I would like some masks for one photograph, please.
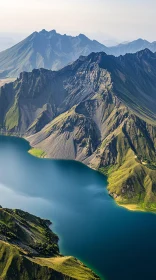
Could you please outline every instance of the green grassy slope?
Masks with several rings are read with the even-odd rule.
[[[11,108],[9,110],[6,115],[5,120],[5,125],[7,129],[7,130],[12,131],[12,130],[17,128],[19,123],[19,107],[17,101],[15,101],[15,102]]]
[[[30,154],[36,157],[40,158],[44,158],[46,155],[46,153],[40,149],[31,148],[29,151]]]
[[[156,194],[155,190],[156,186],[156,145],[155,141],[156,137],[156,127],[149,125],[138,118],[133,116],[126,120],[122,127],[120,127],[108,141],[104,143],[100,149],[101,154],[99,163],[98,168],[101,172],[107,175],[109,184],[108,187],[109,193],[115,198],[118,203],[126,205],[127,204],[132,204],[134,209],[134,205],[138,208],[147,210],[156,211]],[[114,156],[114,161],[112,164],[111,159]],[[113,155],[111,154],[111,150],[115,151]],[[108,152],[110,149],[110,154],[108,157]],[[104,160],[107,156],[107,161]],[[108,159],[110,156],[110,162]]]
[[[96,275],[93,272],[77,259],[72,257],[65,257],[60,255],[58,245],[58,237],[49,229],[50,221],[41,219],[28,213],[18,210],[13,210],[0,208],[0,278],[4,280],[53,280],[51,279],[60,280],[89,280],[101,279]]]
[[[42,264],[38,264],[34,259],[29,257],[19,250],[19,248],[15,246],[5,242],[1,241],[0,244],[0,275],[3,280],[35,280],[33,279],[44,280],[59,279],[61,280],[66,279],[71,280],[75,278],[73,278],[47,266],[44,262]]]

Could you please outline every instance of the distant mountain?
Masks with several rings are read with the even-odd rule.
[[[156,209],[156,94],[156,55],[147,49],[134,54],[128,54],[124,56],[116,57],[102,53],[92,53],[86,57],[82,56],[72,64],[58,71],[53,71],[42,69],[34,70],[30,73],[23,72],[14,83],[7,84],[0,89],[0,123],[2,132],[6,130],[10,133],[15,132],[24,136],[29,140],[32,146],[42,149],[46,152],[47,157],[70,159],[76,159],[108,175],[109,184],[108,188],[110,193],[119,203],[140,205],[139,207]]]
[[[147,48],[154,52],[156,51],[156,42],[150,43],[147,41],[140,39],[129,43],[125,43],[112,47],[107,47],[94,40],[93,41],[86,37],[85,35],[81,34],[79,36],[73,37],[71,36],[58,34],[55,30],[49,31],[43,30],[40,32],[35,32],[28,37],[27,38],[11,48],[4,51],[0,53],[0,79],[8,77],[14,78],[18,77],[21,72],[26,71],[31,71],[35,69],[43,68],[51,70],[58,70],[71,63],[78,59],[81,55],[86,56],[93,52],[104,52],[115,56],[124,55],[127,53],[134,53]]]
[[[7,77],[16,77],[23,71],[32,71],[33,69],[44,68],[48,69],[57,70],[76,60],[79,56],[83,55],[87,55],[93,52],[107,51],[108,48],[94,40],[92,41],[82,34],[78,36],[74,37],[65,35],[60,35],[54,30],[47,32],[45,29],[40,32],[35,32],[21,42],[9,49],[0,53],[0,78]]]
[[[153,52],[156,52],[156,42],[153,42],[151,43],[147,41],[142,39],[139,39],[131,42],[119,44],[119,45],[112,47],[109,48],[109,53],[110,53],[116,56],[123,55],[125,55],[127,53],[135,53],[139,51],[143,50],[147,48]]]

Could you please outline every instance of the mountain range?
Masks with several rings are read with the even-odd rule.
[[[135,40],[131,42],[123,43],[120,44],[116,46],[112,47],[109,48],[109,54],[115,55],[116,56],[125,55],[127,53],[135,53],[139,51],[143,50],[147,48],[153,52],[156,52],[156,41],[155,41],[151,43],[146,40],[144,40],[140,38],[140,39]]]
[[[108,188],[110,195],[114,197],[118,203],[126,206],[130,204],[137,208],[155,210],[156,206],[156,54],[147,49],[137,53],[116,57],[103,52],[92,53],[88,56],[82,56],[73,63],[58,71],[54,71],[42,69],[36,69],[31,72],[23,72],[15,82],[7,84],[0,88],[0,124],[2,132],[15,133],[24,137],[29,140],[32,146],[45,152],[47,157],[53,158],[72,159],[80,161],[108,176]]]
[[[47,32],[45,29],[40,32],[35,32],[27,38],[18,44],[7,50],[0,53],[0,77],[5,77],[7,76],[16,77],[23,71],[31,71],[35,68],[43,68],[55,70],[59,69],[74,61],[81,55],[87,55],[92,52],[106,51],[106,47],[96,41],[92,41],[82,34],[78,36],[74,37],[65,35],[60,35],[54,30]]]
[[[63,34],[65,35],[58,34],[55,30],[49,31],[49,32],[43,29],[42,31],[33,33],[28,37],[24,40],[12,47],[0,53],[0,78],[4,78],[9,77],[14,78],[18,77],[21,72],[26,71],[31,71],[34,69],[45,68],[51,70],[58,70],[69,64],[73,62],[77,59],[82,55],[84,56],[88,55],[92,52],[104,52],[115,56],[124,55],[127,53],[134,53],[147,48],[154,52],[156,51],[156,42],[151,43],[145,40],[139,39],[129,43],[120,44],[116,46],[112,47],[107,47],[100,43],[95,40],[91,40],[81,33],[79,36],[74,37]]]

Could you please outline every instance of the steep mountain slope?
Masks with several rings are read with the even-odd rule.
[[[156,121],[156,100],[155,96],[156,90],[156,84],[155,80],[156,72],[156,55],[147,49],[144,50],[139,52],[135,54],[128,54],[115,58],[112,56],[105,56],[107,57],[102,56],[99,66],[102,68],[107,69],[107,71],[111,73],[111,76],[113,84],[113,91],[117,97],[121,100],[131,109],[137,114],[142,117],[150,119]]]
[[[6,280],[32,280],[36,279],[45,280],[57,279],[59,280],[94,279],[100,279],[93,272],[76,259],[72,257],[64,257],[59,254],[58,243],[58,237],[49,229],[50,221],[44,220],[19,210],[13,210],[0,208],[0,278]]]
[[[0,53],[0,79],[7,76],[12,77],[16,77],[23,71],[32,71],[33,69],[44,68],[48,69],[57,70],[74,61],[81,55],[87,55],[93,52],[107,51],[107,47],[101,44],[96,41],[92,41],[82,34],[78,36],[74,37],[65,35],[60,35],[54,30],[47,32],[45,29],[40,32],[35,32],[27,38],[21,42],[9,49]]]
[[[136,204],[143,208],[156,208],[156,197],[155,193],[156,179],[156,55],[146,49],[138,53],[117,57],[109,56],[104,53],[93,53],[86,57],[81,57],[74,63],[57,72],[48,71],[43,69],[39,70],[35,70],[31,73],[22,73],[17,81],[1,88],[0,95],[0,118],[2,130],[24,134],[33,146],[38,148],[44,150],[48,157],[71,159],[75,159],[101,171],[108,175],[110,193],[118,202]]]

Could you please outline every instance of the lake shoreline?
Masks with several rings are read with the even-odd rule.
[[[112,280],[116,279],[125,280],[124,275],[128,271],[127,280],[131,280],[135,269],[135,275],[134,280],[138,280],[142,265],[146,268],[152,279],[154,271],[151,266],[154,254],[156,249],[155,238],[156,231],[155,216],[148,213],[138,211],[132,211],[116,203],[114,199],[108,194],[106,176],[99,172],[78,161],[70,160],[63,160],[39,158],[28,153],[31,148],[27,140],[20,137],[6,137],[0,136],[0,178],[1,204],[8,208],[14,209],[18,208],[49,220],[53,221],[54,231],[60,238],[60,243],[59,245],[61,254],[68,256],[74,256],[85,264],[103,279],[108,279]],[[149,263],[145,261],[144,256],[148,256]],[[148,274],[142,271],[142,277]],[[135,208],[135,206],[130,205],[131,210]],[[139,265],[136,266],[136,260]],[[116,257],[120,254],[120,258]],[[113,264],[113,270],[111,269]]]
[[[42,158],[56,160],[75,161],[78,162],[97,172],[98,172],[103,175],[106,180],[109,178],[105,175],[99,170],[98,170],[95,168],[80,161],[68,159],[64,159],[58,158],[60,159],[51,158],[47,157],[46,152],[41,149],[37,149],[30,144],[30,143],[26,136],[24,139],[28,142],[31,148],[28,152],[29,153],[33,156],[37,156],[35,157]],[[156,213],[156,209],[151,210],[142,208],[139,204],[127,203],[122,203],[118,202],[115,198],[111,196],[115,202],[119,207],[122,207],[130,211],[135,212]],[[35,152],[35,150],[39,150],[38,151],[41,155],[42,156],[38,156],[38,153]],[[108,180],[107,182],[107,187],[108,185]]]
[[[108,183],[107,179],[109,178],[105,175],[99,170],[98,170],[95,168],[80,161],[73,159],[64,159],[60,158],[56,159],[57,158],[51,158],[47,157],[46,153],[42,149],[36,148],[30,144],[30,142],[28,139],[28,137],[23,135],[24,136],[9,134],[0,134],[0,136],[12,137],[19,138],[24,140],[28,143],[29,143],[30,148],[27,152],[31,155],[38,158],[43,159],[51,160],[72,161],[80,163],[85,166],[86,166],[92,170],[93,170],[103,175],[107,182]],[[135,212],[153,213],[155,213],[156,215],[156,210],[145,209],[143,208],[138,204],[129,203],[125,203],[119,202],[111,196],[115,202],[119,207],[122,207],[130,211]],[[108,192],[108,189],[107,190]]]

